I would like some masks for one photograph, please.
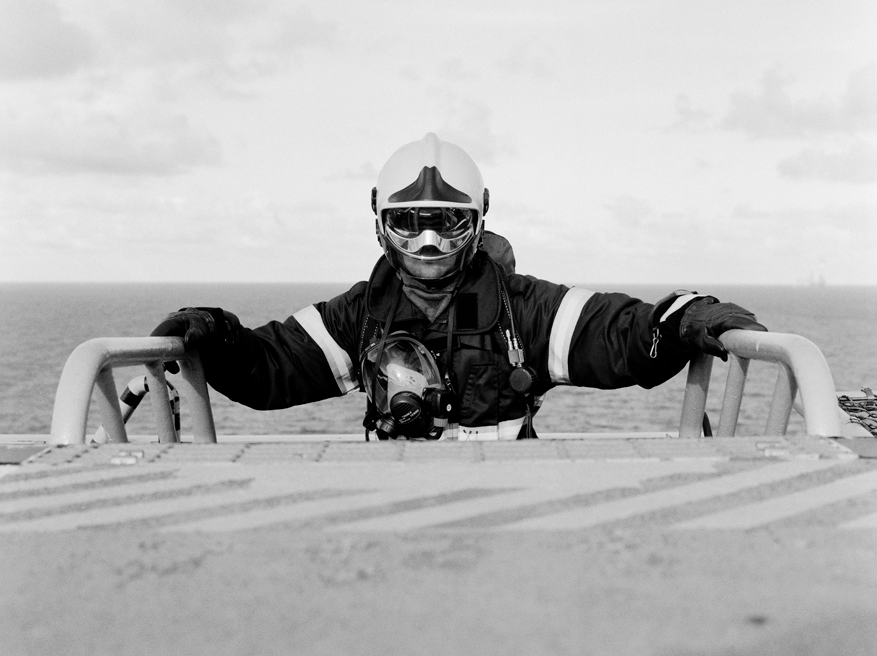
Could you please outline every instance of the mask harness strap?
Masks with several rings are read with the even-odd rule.
[[[376,354],[375,366],[373,370],[371,382],[371,388],[375,395],[377,388],[377,378],[385,346],[395,315],[402,292],[402,288],[400,284],[398,292],[395,296],[391,305],[382,333]],[[367,416],[371,416],[375,409],[373,400],[369,398]],[[369,442],[370,425],[365,425],[365,440]]]
[[[525,356],[524,351],[520,344],[514,318],[510,304],[510,297],[503,276],[497,272],[500,283],[500,293],[510,324],[511,331],[506,331],[506,337],[508,344],[508,357],[514,368],[510,380],[511,387],[524,397],[526,408],[526,439],[532,439],[533,396],[530,390],[537,375],[525,363]]]
[[[453,339],[455,326],[456,304],[456,293],[450,303],[448,308],[447,329],[446,356],[446,376],[447,378],[453,370]],[[451,380],[448,378],[448,384]]]

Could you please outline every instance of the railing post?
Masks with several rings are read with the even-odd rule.
[[[104,414],[110,426],[109,430],[119,435],[123,434],[117,425],[118,400],[114,399],[111,405],[109,397],[115,394],[115,382],[111,380],[111,368],[149,363],[150,373],[147,378],[153,391],[153,406],[157,409],[158,432],[163,441],[177,439],[173,424],[162,362],[191,358],[191,352],[187,354],[181,337],[99,337],[82,343],[74,349],[64,366],[55,396],[55,406],[52,412],[51,444],[85,444],[85,432],[88,421],[89,404],[96,384],[100,392],[98,401],[104,408]]]
[[[145,362],[149,390],[155,419],[159,443],[178,442],[179,440],[174,425],[172,410],[168,398],[167,385],[162,361]]]
[[[684,438],[701,437],[706,400],[710,382],[713,357],[701,352],[692,357],[689,366],[685,393],[680,422],[679,437]]]
[[[774,393],[765,429],[765,435],[785,435],[797,390],[797,384],[788,366],[781,362],[778,366],[778,374],[775,386]]]
[[[731,437],[735,435],[744,388],[750,360],[729,353],[729,368],[716,437]]]
[[[117,390],[111,368],[106,368],[101,370],[96,379],[96,386],[98,390],[97,400],[103,427],[107,442],[116,443],[127,443],[128,439],[124,421],[119,404]]]
[[[217,443],[216,432],[209,397],[209,393],[200,357],[196,351],[187,359],[180,362],[181,370],[180,385],[183,389],[183,395],[187,400],[190,406],[193,426],[193,440],[197,443]]]
[[[51,444],[84,444],[89,406],[95,382],[106,360],[107,351],[99,340],[90,340],[78,346],[68,358],[63,369],[56,393],[51,428]]]
[[[835,437],[842,435],[839,418],[837,396],[830,370],[823,355],[816,345],[800,335],[738,330],[730,330],[719,338],[728,350],[741,357],[783,363],[788,366],[800,392],[807,434],[820,436]]]

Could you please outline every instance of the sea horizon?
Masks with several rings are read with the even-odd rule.
[[[49,432],[55,390],[63,365],[75,347],[91,338],[145,336],[170,312],[186,306],[221,307],[236,314],[245,326],[255,327],[273,320],[282,321],[303,307],[347,291],[351,283],[227,282],[0,282],[0,434]],[[872,335],[877,319],[877,286],[764,284],[760,285],[696,285],[694,289],[743,306],[753,312],[771,331],[800,334],[818,345],[828,362],[838,391],[877,385],[877,342]],[[610,391],[560,387],[550,392],[536,419],[537,432],[606,432],[676,430],[685,382],[685,371],[654,390],[631,388]],[[364,399],[360,393],[292,409],[264,412],[244,408],[213,391],[211,396],[219,434],[336,433],[360,433]],[[761,430],[776,377],[774,364],[752,363],[740,425],[741,434],[756,434]],[[582,285],[597,291],[623,292],[651,303],[680,287],[670,284],[598,284]],[[727,364],[715,361],[708,412],[717,418]],[[140,410],[131,421],[131,434],[147,434],[151,429],[150,412]],[[135,373],[133,367],[114,371],[119,392]],[[93,432],[100,423],[94,407],[89,416],[89,432]],[[790,432],[802,432],[803,424],[794,412]],[[187,432],[185,402],[183,406],[183,433]]]
[[[240,284],[265,285],[354,285],[360,280],[318,280],[314,281],[286,280],[263,281],[253,280],[194,280],[157,281],[139,280],[106,281],[90,280],[0,280],[0,285],[173,285]],[[698,285],[714,285],[718,287],[783,287],[806,288],[877,288],[877,283],[837,283],[823,282],[819,283],[801,282],[750,282],[746,283],[697,281]],[[591,285],[603,287],[608,285],[645,287],[664,286],[675,289],[692,283],[667,282],[567,282],[551,281],[566,285]]]

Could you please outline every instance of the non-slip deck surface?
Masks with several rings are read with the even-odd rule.
[[[414,654],[683,654],[877,654],[877,461],[859,457],[840,442],[815,438],[644,439],[630,438],[494,443],[237,442],[214,445],[137,443],[124,445],[42,447],[19,465],[0,467],[0,613],[4,630],[4,654],[131,654]]]

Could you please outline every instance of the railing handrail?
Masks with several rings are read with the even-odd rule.
[[[120,338],[95,338],[80,344],[70,355],[63,369],[56,393],[50,439],[53,444],[84,444],[90,401],[94,388],[98,389],[98,403],[109,441],[126,442],[127,436],[119,407],[117,392],[112,373],[114,367],[142,364],[146,366],[150,390],[166,390],[166,381],[162,363],[173,360],[180,361],[181,375],[178,386],[191,407],[194,439],[200,442],[216,442],[216,435],[206,382],[200,360],[196,351],[186,351],[183,341],[180,337],[144,337]],[[166,393],[152,393],[151,397],[160,441],[175,441],[176,437]]]
[[[98,389],[98,403],[109,441],[126,442],[127,436],[120,410],[112,368],[140,364],[146,365],[150,390],[164,390],[166,383],[162,362],[173,360],[181,362],[181,377],[177,383],[191,407],[194,439],[199,442],[216,442],[216,434],[206,381],[197,351],[186,351],[182,338],[175,337],[136,337],[132,338],[95,338],[81,344],[70,355],[63,370],[56,393],[51,430],[51,442],[55,444],[85,444],[89,405],[94,388]],[[761,360],[779,363],[779,374],[765,432],[768,436],[785,434],[791,410],[799,389],[807,434],[833,437],[842,435],[835,388],[831,373],[823,355],[816,345],[800,335],[756,331],[730,330],[719,338],[730,353],[730,365],[717,436],[734,436],[749,360]],[[711,355],[700,355],[691,360],[680,422],[679,437],[700,436],[713,359]],[[176,437],[166,394],[151,394],[159,441],[176,441]]]
[[[786,431],[791,410],[799,389],[807,435],[837,437],[842,435],[836,392],[831,372],[822,353],[814,343],[799,335],[782,333],[739,330],[730,330],[719,337],[730,354],[730,363],[717,436],[734,436],[749,360],[758,360],[779,363],[779,373],[765,431],[765,435],[783,435]],[[713,358],[702,354],[691,361],[680,423],[680,437],[691,437],[700,435]]]

